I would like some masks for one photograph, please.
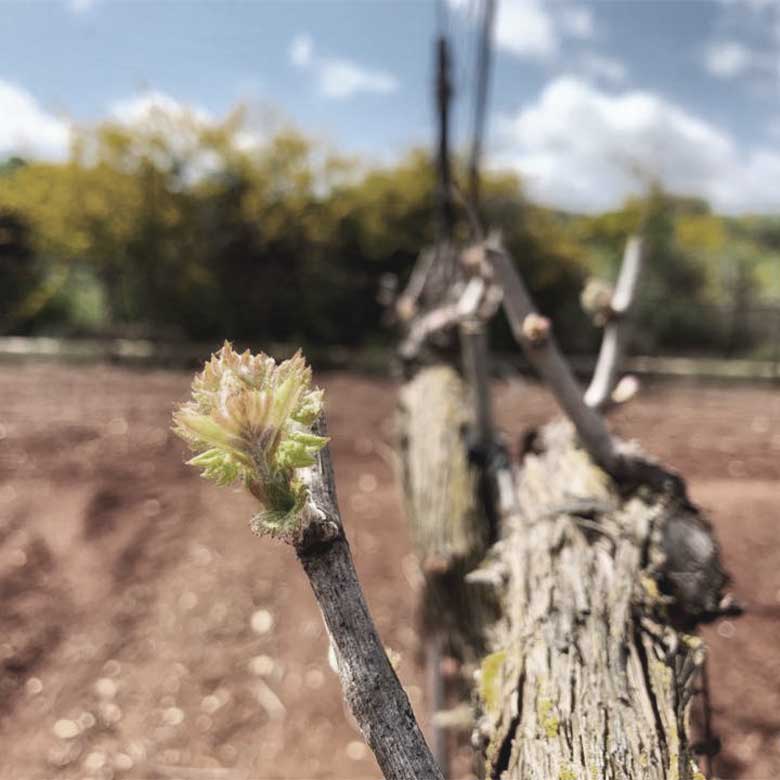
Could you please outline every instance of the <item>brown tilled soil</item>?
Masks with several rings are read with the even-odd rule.
[[[338,683],[327,662],[327,642],[313,598],[289,548],[251,536],[247,524],[253,506],[240,492],[211,487],[182,462],[186,451],[168,430],[172,405],[187,394],[189,374],[96,366],[3,365],[0,378],[0,780],[51,778],[181,778],[245,780],[378,777],[378,770],[343,708]],[[739,596],[750,608],[746,617],[707,628],[716,728],[725,745],[717,765],[718,777],[773,780],[780,777],[780,530],[777,507],[780,466],[780,390],[696,386],[651,387],[614,419],[615,428],[687,475],[694,498],[712,513]],[[389,381],[332,373],[318,378],[328,393],[329,421],[341,504],[362,582],[385,644],[401,654],[400,675],[418,712],[424,714],[414,621],[415,571],[393,476],[391,444],[395,386]],[[555,410],[543,391],[520,381],[496,387],[502,424],[514,440],[527,427],[547,420]]]

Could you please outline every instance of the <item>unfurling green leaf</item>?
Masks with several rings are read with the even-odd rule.
[[[323,409],[323,391],[311,387],[311,370],[300,353],[279,364],[266,354],[252,355],[247,351],[238,355],[227,341],[195,378],[192,385],[192,399],[181,405],[174,414],[174,430],[197,453],[188,463],[201,469],[202,475],[222,486],[242,482],[261,504],[261,510],[254,516],[251,525],[255,532],[289,536],[299,530],[301,513],[308,495],[307,488],[295,474],[295,470],[315,465],[318,451],[327,444],[328,438],[312,434],[311,427]]]

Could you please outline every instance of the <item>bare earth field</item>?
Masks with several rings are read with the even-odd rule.
[[[212,487],[184,464],[185,448],[169,432],[171,409],[187,392],[190,374],[99,366],[5,365],[0,375],[0,780],[91,778],[248,780],[379,777],[378,769],[344,711],[337,680],[327,663],[327,642],[312,595],[290,549],[252,536],[247,525],[253,506],[241,493]],[[780,522],[778,518],[780,463],[780,389],[674,385],[651,387],[612,420],[616,429],[685,474],[695,499],[710,511],[740,598],[748,604],[748,616],[707,628],[716,730],[725,745],[716,765],[719,778],[780,779]],[[362,581],[385,644],[402,655],[399,672],[419,715],[425,715],[414,625],[415,571],[393,474],[391,449],[395,386],[391,381],[328,373],[318,378],[326,389],[341,507]],[[519,381],[496,385],[501,424],[514,441],[528,425],[540,424],[555,412],[542,389]]]

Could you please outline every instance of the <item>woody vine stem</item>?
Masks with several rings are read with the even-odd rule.
[[[338,671],[346,701],[387,780],[443,780],[417,722],[408,699],[388,659],[369,612],[356,573],[338,507],[323,407],[323,391],[313,387],[311,371],[300,353],[281,363],[264,354],[236,353],[227,341],[193,380],[191,398],[174,413],[174,429],[196,453],[189,463],[202,469],[203,476],[221,485],[243,484],[260,504],[250,524],[254,532],[275,537],[292,544],[314,592],[336,655]]]

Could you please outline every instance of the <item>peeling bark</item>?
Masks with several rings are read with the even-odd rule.
[[[483,659],[478,684],[479,717],[474,745],[483,752],[482,775],[503,780],[704,780],[693,759],[688,734],[689,705],[705,654],[700,640],[687,632],[717,604],[726,581],[709,527],[691,504],[645,489],[624,500],[612,479],[579,448],[570,423],[558,422],[547,426],[540,434],[541,453],[525,457],[517,492],[519,508],[507,518],[503,538],[493,551],[506,575],[499,594],[503,616],[492,632],[491,653]],[[675,580],[673,572],[683,568],[688,574]]]

